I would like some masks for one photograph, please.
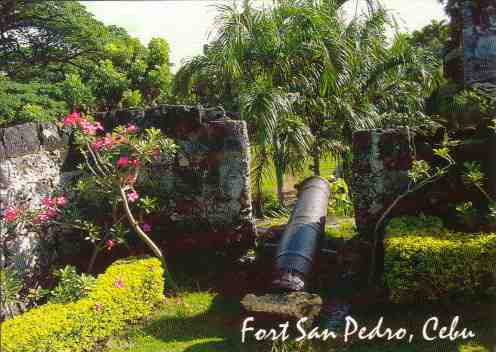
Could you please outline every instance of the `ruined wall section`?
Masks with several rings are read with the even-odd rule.
[[[408,182],[408,170],[411,162],[410,147],[410,133],[407,129],[397,130],[377,130],[365,130],[356,132],[353,137],[353,155],[352,188],[357,228],[361,234],[368,237],[372,235],[376,223],[389,204],[393,202],[395,197],[406,189]]]
[[[166,211],[153,219],[151,224],[160,237],[154,239],[170,253],[179,248],[203,248],[214,251],[224,251],[238,256],[253,244],[256,232],[250,197],[250,150],[246,122],[229,119],[222,111],[212,111],[195,107],[166,105],[145,111],[141,110],[129,110],[95,114],[108,131],[119,124],[136,123],[140,128],[155,127],[160,129],[180,147],[176,157],[156,162],[154,176],[159,191],[167,202]],[[52,124],[28,123],[11,127],[0,129],[0,212],[11,206],[33,208],[39,207],[42,198],[63,187],[66,182],[78,174],[74,160],[76,156],[70,142],[71,133]],[[24,278],[33,277],[46,270],[54,258],[56,251],[48,234],[29,233],[23,228],[19,227],[14,235],[6,238],[6,230],[2,229],[1,253],[2,265],[14,264]]]
[[[463,7],[463,45],[464,67],[464,78],[466,84],[483,83],[487,83],[496,84],[496,5],[493,0],[481,0],[479,1],[464,1],[462,5]]]
[[[433,168],[444,165],[443,160],[435,156],[433,149],[440,146],[445,132],[442,128],[432,130],[426,129],[409,130],[405,129],[380,129],[357,131],[353,137],[353,167],[352,190],[357,226],[360,234],[366,238],[372,236],[376,223],[392,202],[407,189],[409,180],[408,171],[413,159],[424,160]],[[456,163],[442,179],[427,185],[418,191],[407,196],[396,205],[388,218],[404,215],[417,216],[421,214],[437,216],[443,219],[447,226],[461,226],[456,210],[456,205],[470,200],[477,209],[484,211],[487,207],[487,201],[476,188],[463,183],[464,163],[468,161],[478,161],[486,178],[485,186],[487,192],[496,190],[494,174],[494,154],[490,151],[495,149],[496,143],[493,131],[487,129],[485,122],[477,128],[450,132],[450,141],[464,141],[450,147],[450,153]],[[480,226],[493,226],[481,222]]]
[[[72,173],[62,171],[68,152],[69,135],[52,124],[29,123],[21,125],[0,129],[0,208],[1,212],[9,206],[36,208],[41,205],[41,199],[57,190]],[[0,229],[0,259],[2,266],[14,263],[21,276],[27,279],[34,279],[43,269],[48,267],[53,258],[50,251],[52,235],[31,232],[20,226],[15,233],[7,237],[6,229]]]
[[[253,243],[256,231],[252,211],[250,187],[250,150],[246,122],[233,120],[221,111],[185,106],[164,105],[147,111],[135,110],[120,111],[96,115],[107,130],[122,124],[134,123],[141,128],[155,127],[174,140],[180,148],[174,160],[155,164],[156,178],[169,203],[169,211],[152,224],[168,230],[158,241],[162,241],[167,248],[202,247],[220,250],[226,247],[238,248],[240,252],[245,250]]]

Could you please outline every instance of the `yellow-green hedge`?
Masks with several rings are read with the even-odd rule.
[[[2,324],[2,352],[56,352],[89,351],[93,349],[98,342],[121,331],[125,324],[139,319],[151,313],[154,307],[163,300],[163,270],[158,259],[128,259],[115,262],[106,271],[97,278],[95,287],[88,296],[76,302],[67,304],[48,304],[35,308]]]
[[[494,290],[494,275],[496,267],[496,234],[490,233],[475,234],[455,233],[444,228],[432,218],[424,219],[424,226],[417,224],[412,225],[412,218],[407,219],[403,218],[391,222],[386,231],[385,244],[385,282],[390,291],[391,300],[398,303],[407,303],[423,301],[430,301],[455,298],[456,299],[473,297],[479,295],[492,294]]]

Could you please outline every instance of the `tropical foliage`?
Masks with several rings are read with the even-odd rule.
[[[136,38],[131,37],[124,29],[116,26],[106,26],[97,20],[78,1],[51,1],[41,2],[26,0],[5,0],[0,6],[0,84],[7,89],[0,89],[1,125],[29,120],[59,119],[70,111],[100,111],[154,104],[168,99],[172,76],[170,69],[168,43],[163,38],[153,38],[146,47]]]
[[[411,125],[425,122],[424,102],[436,85],[440,65],[439,60],[432,51],[413,44],[409,35],[397,34],[389,41],[386,33],[394,24],[386,10],[374,2],[370,2],[368,11],[348,21],[344,17],[339,3],[331,0],[276,1],[272,7],[256,8],[247,3],[243,8],[226,5],[219,6],[218,26],[215,38],[207,47],[203,55],[193,58],[179,70],[174,83],[174,92],[185,100],[210,105],[222,104],[228,109],[240,109],[243,118],[248,121],[256,151],[255,185],[259,196],[261,175],[270,163],[276,168],[279,198],[282,202],[282,186],[285,174],[303,167],[305,159],[312,158],[314,174],[320,174],[319,164],[322,157],[331,155],[342,162],[348,171],[352,134],[354,130],[402,124]]]

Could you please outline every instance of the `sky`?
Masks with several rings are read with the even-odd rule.
[[[169,42],[171,50],[171,60],[174,64],[173,71],[177,71],[181,64],[182,60],[202,53],[203,45],[207,43],[211,32],[215,25],[215,19],[216,13],[215,4],[232,3],[232,0],[163,0],[161,1],[80,1],[99,20],[108,25],[116,25],[125,28],[130,35],[138,38],[146,46],[152,37],[163,37]],[[442,7],[437,0],[382,0],[385,7],[391,10],[403,30],[410,31],[419,29],[428,24],[434,19],[439,20],[446,18]],[[365,0],[350,0],[345,6],[345,10],[348,16],[353,16],[357,7],[359,12],[365,7]],[[268,0],[257,0],[261,2],[272,3]]]

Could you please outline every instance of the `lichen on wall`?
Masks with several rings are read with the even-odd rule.
[[[29,123],[0,130],[0,211],[12,206],[33,209],[40,207],[42,198],[52,193],[59,188],[67,176],[61,170],[67,154],[68,138],[66,133],[58,129],[55,125]],[[24,226],[19,225],[14,234],[7,234],[5,229],[0,229],[0,262],[2,267],[13,264],[22,278],[26,281],[35,280],[51,263],[54,254],[49,250],[52,237],[47,233],[40,233],[29,231]]]
[[[489,83],[496,84],[496,5],[493,0],[482,0],[478,1],[463,1],[463,39],[464,71],[465,83],[469,84],[480,83]]]
[[[373,234],[375,224],[389,205],[393,202],[394,198],[404,190],[408,181],[408,168],[411,161],[410,140],[410,131],[406,129],[392,130],[365,130],[356,132],[353,137],[353,161],[352,188],[357,226],[360,234],[368,238]]]

